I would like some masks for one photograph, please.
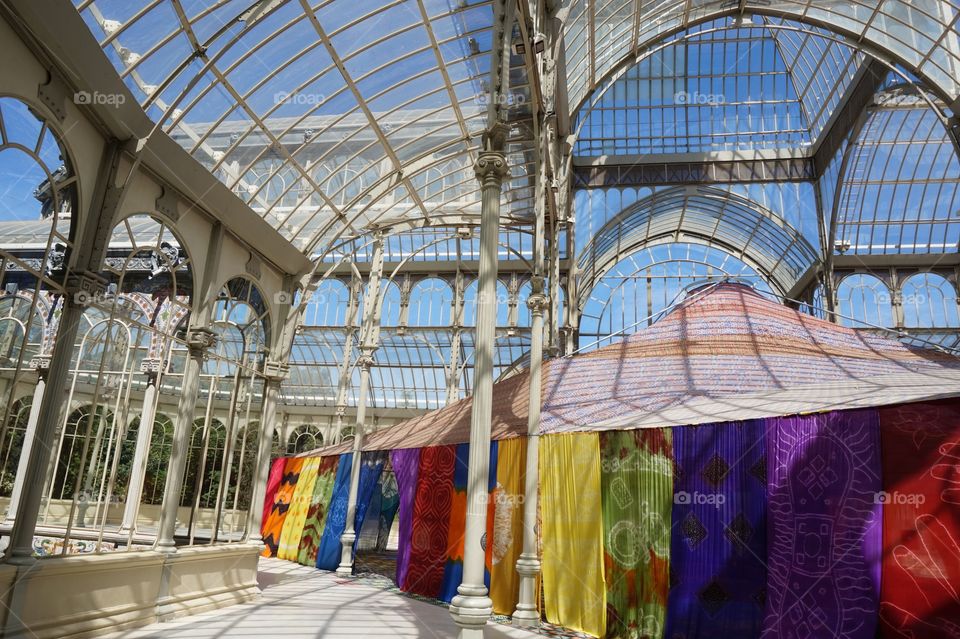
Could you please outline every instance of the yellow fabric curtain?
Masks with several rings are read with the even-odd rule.
[[[516,562],[522,551],[523,533],[524,489],[527,439],[522,437],[502,440],[498,442],[497,479],[493,496],[495,505],[492,550],[492,562],[490,584],[490,596],[493,602],[493,609],[496,614],[511,615],[516,607],[520,580],[516,568]]]
[[[299,544],[316,482],[321,458],[314,457],[307,459],[304,463],[291,501],[289,510],[282,529],[277,557],[281,559],[297,561]]]
[[[599,433],[575,433],[571,434],[541,436],[539,462],[542,529],[542,582],[547,621],[602,638],[605,632],[606,592],[603,564],[603,536]]]

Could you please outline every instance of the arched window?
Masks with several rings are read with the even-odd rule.
[[[307,302],[302,323],[307,326],[336,326],[343,327],[346,323],[346,314],[350,299],[349,289],[343,281],[333,278],[329,278],[322,281]]]
[[[476,323],[478,300],[478,280],[474,280],[465,290],[464,297],[464,317],[463,321],[465,326],[475,327]],[[496,303],[497,315],[497,327],[504,327],[508,325],[509,309],[509,294],[506,285],[498,279],[496,289],[496,298],[492,301]]]
[[[856,273],[844,277],[837,289],[837,308],[840,324],[849,327],[865,327],[869,326],[892,327],[894,324],[890,291],[886,284],[877,277],[867,274]]]
[[[0,496],[11,497],[17,469],[23,445],[33,397],[29,395],[16,400],[13,404],[7,418],[3,441],[0,444]]]
[[[225,424],[217,418],[211,418],[208,428],[204,428],[204,417],[194,420],[188,454],[186,471],[181,494],[180,506],[193,507],[196,502],[200,508],[210,508],[215,507],[223,459],[223,452],[226,436]]]
[[[412,288],[410,293],[408,323],[409,326],[448,326],[450,322],[453,291],[448,283],[438,278],[430,278],[417,282]]]
[[[146,467],[141,503],[153,505],[161,505],[165,487],[166,475],[172,450],[172,444],[174,428],[173,420],[166,415],[158,413],[154,421]]]
[[[323,437],[318,427],[312,424],[304,424],[293,431],[288,441],[287,454],[297,454],[320,448],[323,444]]]
[[[380,326],[397,326],[400,321],[400,288],[393,282],[381,282],[381,291],[382,299],[380,319]],[[361,299],[366,300],[368,287],[364,285]],[[362,324],[363,317],[361,312],[360,321]]]
[[[958,313],[956,287],[943,276],[932,273],[919,273],[906,279],[901,286],[901,295],[905,327],[926,328],[952,328],[960,326],[960,317]]]
[[[522,285],[519,289],[517,297],[517,326],[524,327],[529,327],[532,322],[530,309],[527,305],[527,301],[532,293],[532,284],[528,281]]]
[[[113,413],[102,406],[98,406],[95,412],[91,405],[85,405],[73,411],[68,418],[61,436],[60,448],[52,490],[53,499],[71,499],[82,488],[78,482],[85,484],[90,477],[96,477],[105,464],[109,465],[110,459],[104,457],[106,441],[109,441],[109,431],[113,423]],[[85,448],[85,439],[88,444]]]

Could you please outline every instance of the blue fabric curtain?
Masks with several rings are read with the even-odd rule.
[[[350,478],[350,471],[352,463],[352,452],[341,455],[335,479],[332,497],[318,551],[316,568],[333,571],[340,564],[341,546],[340,538],[345,528]]]
[[[386,460],[386,453],[378,451],[364,452],[361,457],[361,465],[357,501],[357,505],[355,517],[355,529],[358,533],[354,543],[353,551],[355,555],[360,536],[359,532],[364,528],[363,527],[374,492],[378,487],[380,476]],[[372,514],[379,522],[379,506]]]

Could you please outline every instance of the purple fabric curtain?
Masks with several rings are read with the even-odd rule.
[[[674,483],[672,515],[673,526],[670,561],[671,587],[667,601],[666,638],[703,639],[722,637],[753,639],[759,637],[763,620],[767,576],[766,463],[763,420],[673,427]]]
[[[390,461],[396,477],[399,496],[399,504],[398,513],[400,530],[399,534],[396,575],[397,584],[402,588],[409,566],[414,505],[419,469],[420,455],[421,449],[402,449],[390,451]]]
[[[874,639],[877,626],[881,545],[881,516],[878,495],[881,491],[879,421],[874,409],[766,419],[768,470],[768,509],[769,551],[766,613],[762,637],[766,639],[792,638],[799,639]]]

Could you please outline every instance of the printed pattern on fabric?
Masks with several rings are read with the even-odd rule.
[[[448,528],[452,504],[453,478],[456,456],[455,446],[441,446],[422,449],[420,467],[415,500],[409,564],[406,579],[403,585],[404,590],[429,597],[437,598],[443,581],[446,549],[448,542]]]
[[[671,639],[711,639],[715,637],[735,637],[739,639],[755,639],[761,633],[766,595],[767,530],[766,525],[766,464],[763,420],[673,428],[674,483],[670,564],[670,590],[667,601],[666,638]]]
[[[263,537],[263,529],[270,513],[273,508],[276,492],[283,478],[283,469],[287,459],[280,457],[272,460],[270,472],[268,478],[266,492],[263,507],[263,512],[261,520],[261,537]]]
[[[304,458],[287,458],[285,462],[283,476],[275,494],[274,505],[264,524],[262,537],[265,547],[261,554],[266,557],[276,556],[284,525],[290,505],[296,489],[300,471],[304,463]]]
[[[456,447],[456,457],[453,478],[453,488],[448,527],[444,567],[444,574],[439,596],[440,600],[449,603],[457,593],[457,588],[462,580],[463,568],[464,539],[467,505],[467,492],[469,449],[469,444],[461,444]]]
[[[297,558],[298,563],[308,566],[315,566],[320,539],[325,522],[332,495],[339,457],[335,456],[320,457],[320,464],[317,471],[317,477],[301,536]]]
[[[398,515],[399,519],[399,534],[397,556],[396,583],[400,588],[404,588],[409,566],[412,538],[414,508],[419,472],[421,449],[401,449],[390,452],[391,463],[396,477],[399,495]]]
[[[519,576],[516,570],[516,562],[522,552],[523,538],[523,507],[527,438],[513,438],[499,441],[498,448],[496,482],[492,500],[495,505],[492,539],[488,544],[492,550],[490,594],[495,614],[511,615],[515,610],[519,592]]]
[[[880,613],[880,636],[884,639],[957,639],[960,635],[960,401],[948,400],[879,409],[883,475],[883,492],[878,500],[883,502],[883,541]]]
[[[336,569],[340,563],[342,545],[340,539],[345,528],[351,469],[352,465],[353,453],[347,453],[340,456],[339,460],[330,504],[317,553],[316,568],[332,571]]]
[[[361,468],[358,488],[354,528],[357,536],[354,542],[353,550],[354,556],[361,539],[361,534],[373,499],[374,493],[378,486],[380,478],[387,456],[386,452],[373,451],[361,453]],[[376,505],[375,521],[379,526],[379,501]]]
[[[672,431],[665,428],[608,432],[600,434],[602,502],[604,538],[604,573],[606,584],[606,637],[657,639],[663,636],[669,583],[671,514],[673,493],[672,448]]]
[[[287,560],[296,561],[299,549],[299,545],[313,493],[314,486],[317,478],[317,472],[321,458],[315,457],[307,458],[302,467],[300,474],[283,527],[278,547],[277,558]]]
[[[874,499],[881,489],[878,415],[873,409],[765,419],[768,465],[768,571],[766,612],[762,635],[766,639],[794,638],[799,639],[874,639],[877,628],[881,531],[880,508]]]
[[[603,525],[601,502],[601,483],[599,437],[597,433],[547,435],[540,438],[539,471],[541,482],[542,552],[542,583],[546,618],[549,622],[598,637],[605,636],[606,589],[604,580]]]

